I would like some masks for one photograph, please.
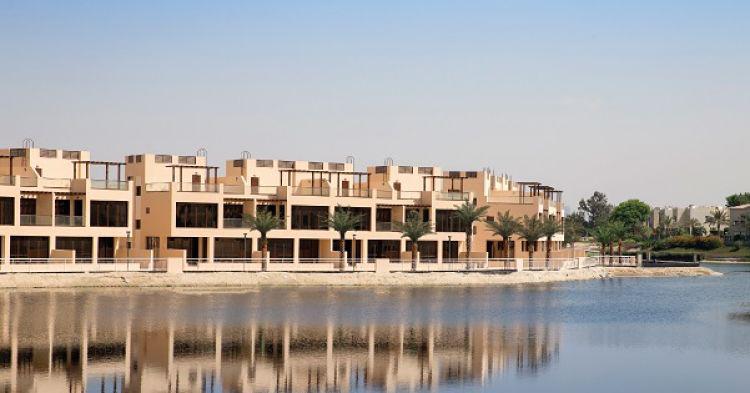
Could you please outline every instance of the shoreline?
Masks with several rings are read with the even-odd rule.
[[[580,270],[546,271],[529,271],[508,273],[464,272],[399,273],[381,274],[364,272],[358,273],[292,273],[276,272],[246,273],[240,274],[227,272],[211,273],[185,273],[177,274],[155,273],[78,273],[36,274],[16,273],[0,275],[0,289],[52,289],[75,288],[242,288],[277,287],[329,286],[342,287],[410,287],[511,285],[538,284],[616,278],[675,277],[718,276],[722,274],[705,267],[643,268],[596,267]]]

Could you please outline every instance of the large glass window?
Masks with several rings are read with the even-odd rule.
[[[206,228],[217,228],[217,204],[201,203],[177,203],[176,220],[176,226],[179,227]]]
[[[342,210],[351,212],[354,215],[359,216],[360,220],[359,224],[355,228],[355,230],[362,231],[369,231],[371,227],[371,219],[370,221],[371,210],[370,208],[354,207],[336,207],[335,210]]]
[[[269,253],[271,258],[287,258],[289,259],[293,258],[293,239],[268,239],[268,247]],[[260,249],[261,243],[259,240],[258,245]]]
[[[96,227],[128,227],[128,202],[124,201],[91,201],[90,208],[90,225]]]
[[[251,239],[237,238],[215,238],[214,257],[217,259],[242,258],[250,258],[252,251]]]
[[[10,197],[0,197],[0,225],[14,225],[14,198]]]
[[[292,229],[327,229],[326,221],[328,216],[328,207],[322,206],[292,206]]]
[[[33,236],[12,236],[10,243],[10,258],[49,258],[49,237]]]
[[[437,232],[463,232],[460,223],[455,214],[455,210],[436,210],[436,222],[435,224]]]
[[[92,258],[92,238],[88,237],[56,237],[55,242],[55,249],[64,250],[75,250],[75,255],[76,259],[88,259]]]
[[[381,258],[400,259],[400,240],[370,240],[368,243],[368,258]]]
[[[420,259],[433,259],[437,258],[437,241],[419,241],[417,244],[418,251],[420,254]],[[407,240],[406,245],[406,250],[411,252],[412,242]]]

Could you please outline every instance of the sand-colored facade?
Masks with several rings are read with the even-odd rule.
[[[28,148],[0,150],[0,176],[2,259],[5,264],[28,259],[75,255],[75,263],[88,262],[95,263],[124,256],[184,257],[199,263],[257,256],[259,234],[249,229],[241,217],[262,210],[274,212],[284,224],[269,234],[271,259],[294,263],[338,257],[338,234],[322,225],[320,217],[344,206],[362,215],[362,227],[347,234],[346,247],[349,257],[371,262],[376,258],[402,259],[409,249],[407,242],[393,227],[393,222],[403,221],[413,210],[434,225],[435,232],[423,238],[419,244],[422,262],[438,262],[466,255],[466,236],[457,226],[452,212],[466,200],[489,207],[489,218],[509,210],[513,216],[550,216],[563,219],[561,192],[539,183],[515,182],[505,175],[496,175],[489,171],[447,171],[437,167],[418,167],[394,165],[372,166],[357,172],[351,162],[291,161],[249,158],[227,160],[224,168],[208,166],[204,155],[185,156],[158,154],[128,154],[123,162],[92,162],[90,152]],[[501,258],[502,239],[492,236],[480,222],[474,229],[472,257]],[[511,259],[528,257],[528,246],[515,236],[511,241]],[[568,257],[571,251],[562,247],[562,233],[553,238],[554,257]],[[544,241],[538,241],[537,251],[545,249]]]

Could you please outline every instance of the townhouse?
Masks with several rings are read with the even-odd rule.
[[[496,175],[487,169],[476,171],[445,171],[438,167],[420,167],[397,165],[392,162],[357,172],[352,162],[292,161],[250,158],[248,154],[239,159],[227,160],[225,168],[208,165],[204,155],[138,154],[127,156],[123,162],[92,161],[89,152],[27,148],[0,150],[0,230],[3,263],[13,263],[59,257],[73,258],[75,262],[107,262],[128,256],[183,257],[192,263],[206,263],[259,257],[259,234],[249,229],[244,216],[266,210],[279,217],[282,225],[269,233],[270,258],[279,262],[313,262],[339,256],[338,234],[327,228],[324,217],[345,208],[361,216],[359,228],[347,234],[345,248],[350,257],[367,263],[379,258],[400,259],[408,256],[411,245],[393,225],[415,212],[434,225],[434,233],[424,236],[419,245],[421,261],[440,263],[445,260],[466,257],[500,258],[504,240],[494,236],[481,223],[474,227],[472,255],[466,255],[466,236],[454,216],[454,210],[466,200],[489,208],[488,220],[508,210],[515,216],[551,216],[563,220],[561,191],[537,182],[514,182],[506,175]],[[529,257],[526,241],[515,236],[510,241],[511,258]],[[570,257],[570,251],[562,248],[563,234],[552,238],[553,256]],[[543,250],[547,244],[540,238],[536,250]]]

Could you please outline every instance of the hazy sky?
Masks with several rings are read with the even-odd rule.
[[[199,146],[208,149],[210,163],[220,165],[247,149],[257,158],[343,161],[346,155],[354,155],[359,170],[391,156],[397,164],[431,165],[460,170],[487,167],[512,174],[515,180],[538,180],[562,189],[569,206],[595,190],[605,191],[613,202],[636,197],[653,204],[720,203],[727,194],[750,188],[750,1],[559,1],[406,1],[202,2],[97,2],[0,0],[0,145],[20,146],[22,138],[33,137],[38,147],[82,148],[91,150],[95,159],[120,159],[127,154],[142,152],[193,154]]]

